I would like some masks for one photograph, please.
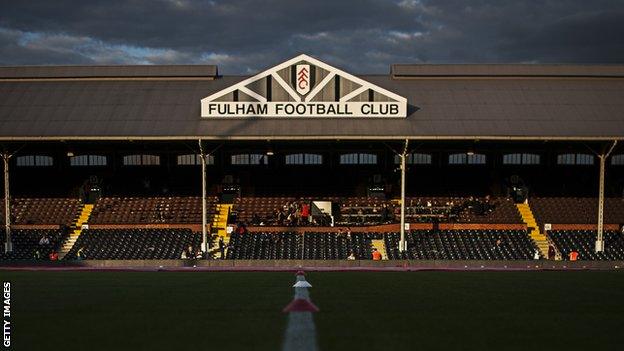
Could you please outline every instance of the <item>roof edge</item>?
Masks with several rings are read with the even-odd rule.
[[[69,79],[92,78],[214,78],[218,77],[218,69],[216,65],[110,65],[88,66],[58,66],[0,66],[0,79]]]
[[[624,77],[624,65],[612,64],[598,64],[594,65],[588,64],[476,64],[392,64],[390,73],[393,78],[405,78],[442,77],[574,77],[619,78]]]

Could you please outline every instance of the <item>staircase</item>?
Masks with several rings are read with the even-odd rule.
[[[382,260],[387,260],[388,258],[386,250],[385,241],[382,239],[374,239],[371,241],[372,247],[373,247],[377,249],[381,254],[382,256]]]
[[[82,225],[87,223],[93,209],[94,205],[92,204],[85,204],[82,209],[80,214],[78,218],[74,224],[74,230],[69,236],[64,243],[58,254],[59,254],[59,259],[63,259],[66,255],[72,248],[79,237],[82,231]]]
[[[530,207],[528,203],[518,203],[516,205],[524,223],[526,224],[529,231],[530,237],[533,239],[541,253],[542,257],[547,258],[549,245],[548,239],[541,231],[537,223]]]
[[[212,224],[212,228],[216,230],[217,237],[209,251],[210,253],[214,253],[216,259],[222,259],[220,252],[218,248],[218,240],[222,237],[226,246],[226,248],[229,243],[229,236],[227,233],[227,223],[229,214],[233,204],[216,204],[217,213],[213,220]],[[227,254],[227,248],[226,251]]]

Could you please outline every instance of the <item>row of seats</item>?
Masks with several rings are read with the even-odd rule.
[[[526,260],[533,259],[537,248],[535,244],[525,230],[416,230],[406,233],[407,252],[401,253],[399,249],[400,233],[391,233],[385,236],[386,251],[390,259],[439,260]]]
[[[307,259],[322,260],[345,259],[352,253],[356,259],[371,259],[372,240],[384,240],[387,255],[389,259],[436,260],[527,260],[535,258],[536,246],[525,230],[414,230],[406,232],[407,252],[399,252],[399,233],[320,233],[316,232],[296,233],[292,232],[276,233],[232,234],[227,253],[227,259]],[[202,234],[186,229],[85,229],[66,258],[76,259],[78,250],[82,249],[86,259],[179,259],[182,252],[190,246],[194,252],[200,248]],[[624,235],[617,231],[605,231],[605,252],[595,254],[596,231],[548,231],[547,234],[566,260],[572,250],[579,253],[579,260],[624,260]],[[54,250],[58,250],[67,236],[67,232],[60,230],[14,230],[12,234],[14,251],[9,254],[0,253],[0,260],[46,258]],[[50,244],[40,245],[40,239],[46,235]],[[0,238],[5,241],[5,235],[3,231]]]
[[[4,253],[4,243],[7,239],[4,230],[0,236],[2,241],[2,249],[0,252],[0,259],[5,260],[20,260],[47,259],[49,255],[52,251],[57,251],[67,237],[68,233],[62,230],[13,230],[11,235],[13,246],[13,251],[9,254]],[[43,237],[47,237],[49,244],[40,245],[40,241]]]
[[[200,248],[202,240],[201,234],[188,229],[85,229],[67,255],[66,259],[78,259],[78,250],[82,249],[86,259],[130,260],[165,259],[179,259],[183,251],[191,246],[195,252]]]
[[[300,259],[325,260],[346,259],[352,252],[356,259],[369,259],[371,255],[371,240],[383,237],[382,233],[355,233],[351,234],[307,232],[305,234],[290,232],[263,232],[251,234],[232,234],[228,247],[227,259]]]
[[[106,197],[100,199],[95,206],[92,212],[89,222],[91,224],[133,224],[156,223],[201,223],[202,219],[202,197]],[[216,212],[215,206],[218,201],[217,197],[209,197],[207,200],[207,206],[208,220],[211,221]]]
[[[71,198],[11,198],[11,219],[13,224],[45,224],[72,225],[80,213],[83,204],[79,199]],[[4,222],[4,200],[2,199],[0,207],[0,220]]]
[[[546,198],[536,197],[529,199],[529,204],[539,225],[542,226],[546,223],[585,224],[593,224],[597,223],[598,209],[598,198],[568,197],[552,197]],[[624,198],[606,198],[604,206],[604,223],[619,224],[624,222]]]
[[[549,236],[560,251],[564,259],[568,259],[570,252],[575,251],[579,254],[578,259],[581,260],[624,260],[624,234],[617,231],[603,231],[604,248],[604,252],[595,252],[595,243],[597,239],[597,231],[587,230],[556,230],[554,231],[548,231],[547,234]]]

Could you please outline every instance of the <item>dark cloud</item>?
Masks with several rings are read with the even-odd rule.
[[[355,72],[386,73],[391,63],[406,62],[560,62],[605,63],[624,62],[624,1],[596,0],[525,1],[489,0],[472,1],[458,0],[395,0],[304,1],[276,0],[260,2],[248,0],[231,1],[147,0],[111,1],[31,0],[25,1],[3,1],[0,5],[0,64],[130,64],[216,63],[225,74],[247,74],[303,52]]]

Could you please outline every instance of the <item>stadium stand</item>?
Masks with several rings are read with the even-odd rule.
[[[175,224],[184,223],[201,223],[202,219],[202,206],[201,197],[106,197],[99,200],[93,210],[90,220],[90,224],[128,224],[151,223],[171,223]],[[208,210],[208,220],[211,221],[215,213],[214,207],[217,202],[217,197],[209,197],[207,206]]]
[[[571,197],[537,197],[529,199],[529,203],[533,211],[538,222],[541,227],[546,223],[585,224],[595,224],[597,220],[598,202],[597,198]],[[624,198],[606,198],[604,208],[604,223],[619,224],[624,222]]]
[[[569,255],[571,251],[576,250],[579,254],[578,260],[624,260],[624,235],[617,231],[605,231],[603,235],[605,242],[605,250],[602,252],[595,252],[595,243],[597,239],[597,232],[588,230],[555,230],[547,232],[548,234],[560,251],[564,260],[569,259]]]
[[[51,252],[53,250],[58,251],[59,247],[67,236],[66,232],[62,230],[12,230],[13,252],[6,254],[3,249],[0,253],[0,259],[5,260],[15,259],[20,260],[30,260],[37,259],[46,260]],[[48,238],[50,244],[40,245],[40,239],[45,236]],[[4,230],[1,234],[2,241],[6,240]],[[39,256],[36,256],[38,250]]]
[[[201,233],[196,233],[188,229],[88,229],[83,231],[77,242],[66,256],[67,259],[76,259],[78,250],[83,249],[87,259],[106,259],[110,260],[123,259],[127,260],[146,259],[179,259],[183,250],[190,246],[196,250],[201,245]]]
[[[398,250],[399,234],[393,233],[386,235],[386,250],[390,259],[399,259],[403,258],[421,260],[525,260],[532,259],[536,248],[535,244],[524,230],[416,230],[407,233],[407,257],[403,257]]]

